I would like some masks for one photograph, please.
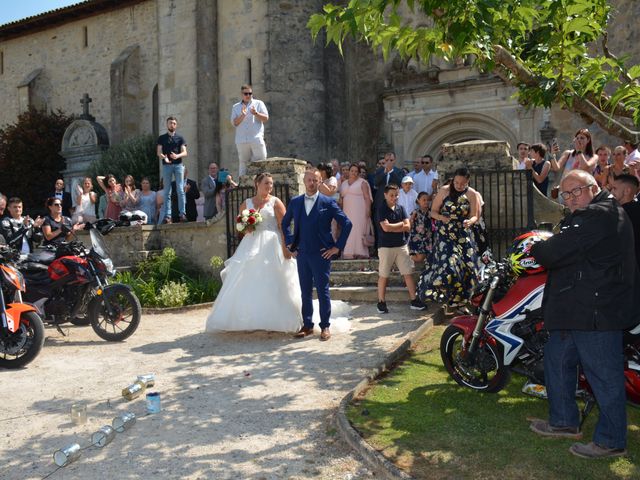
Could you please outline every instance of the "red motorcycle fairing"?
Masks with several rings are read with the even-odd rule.
[[[463,337],[464,335],[465,342],[470,342],[478,319],[477,315],[464,315],[453,318],[450,323],[450,324],[455,326],[459,328],[464,332]],[[492,336],[485,336],[485,341],[495,346],[497,342]]]
[[[22,322],[29,323],[21,318],[23,314],[29,312],[34,312],[38,313],[36,308],[32,305],[20,303],[12,303],[7,305],[6,314],[7,318],[7,322],[8,328],[10,332],[15,333],[19,329]]]
[[[542,294],[547,278],[547,272],[543,273],[519,277],[509,290],[507,294],[501,299],[492,305],[493,312],[497,318],[503,318],[508,317],[511,311],[520,311],[527,301],[532,301],[537,294]]]
[[[56,281],[73,273],[74,274],[79,277],[78,280],[84,279],[88,281],[83,274],[88,268],[88,263],[86,259],[76,256],[63,256],[53,261],[48,268],[48,272],[51,280]],[[71,268],[75,268],[75,272],[71,272]]]

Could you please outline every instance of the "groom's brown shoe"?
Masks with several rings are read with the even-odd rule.
[[[294,333],[294,338],[303,338],[309,335],[313,335],[313,327],[302,327],[295,335]]]
[[[328,341],[331,336],[329,328],[327,327],[328,328],[323,328],[321,331],[320,340],[323,341]]]

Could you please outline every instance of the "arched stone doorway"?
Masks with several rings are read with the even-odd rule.
[[[420,155],[429,154],[437,159],[440,155],[440,148],[445,143],[458,143],[475,140],[497,140],[506,141],[512,147],[516,145],[518,140],[514,131],[503,123],[487,115],[469,112],[461,112],[443,116],[422,126],[418,133],[409,144],[408,152],[409,158],[413,159]]]

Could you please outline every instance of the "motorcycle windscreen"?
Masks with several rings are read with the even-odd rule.
[[[110,258],[110,254],[105,242],[102,234],[96,229],[92,228],[90,231],[90,235],[93,249],[101,258],[106,259]]]

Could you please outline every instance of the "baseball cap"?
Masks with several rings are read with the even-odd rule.
[[[401,183],[414,183],[414,182],[411,176],[407,175],[402,178]]]

